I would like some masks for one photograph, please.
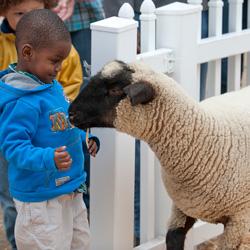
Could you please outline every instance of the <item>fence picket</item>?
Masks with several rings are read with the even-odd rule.
[[[237,56],[229,57],[228,60],[228,91],[231,91],[240,89],[241,71],[241,55],[235,55]],[[242,8],[243,0],[229,0],[229,32],[234,32],[241,31],[242,29]]]
[[[152,0],[144,0],[141,6],[140,25],[140,46],[141,52],[155,51],[155,27],[156,23],[155,6]]]
[[[208,63],[208,69],[206,85],[206,97],[210,97],[216,95],[220,95],[221,93],[221,59],[219,59]],[[209,29],[208,27],[209,33],[209,37],[216,36],[220,36],[222,33],[222,20],[223,2],[220,0],[211,0],[208,2],[209,10]]]

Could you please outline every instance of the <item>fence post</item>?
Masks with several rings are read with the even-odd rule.
[[[241,55],[234,55],[236,56],[229,57],[228,60],[228,78],[227,83],[228,81],[228,86],[227,91],[231,91],[240,89],[241,75]],[[230,0],[228,1],[229,5],[229,32],[234,32],[241,31],[242,29],[242,8],[243,0]]]
[[[125,250],[133,248],[133,215],[134,193],[134,139],[124,134],[117,132],[112,129],[94,129],[93,133],[99,137],[101,142],[101,150],[91,166],[90,185],[90,224],[92,236],[92,250],[116,250],[118,249]],[[103,65],[109,61],[116,59],[122,60],[126,62],[130,62],[136,60],[136,51],[137,21],[116,17],[112,17],[91,24],[92,36],[92,46],[91,50],[92,58],[92,74],[97,73]]]
[[[103,65],[109,61],[116,59],[119,59],[128,62],[134,61],[136,58],[136,52],[137,30],[137,22],[131,19],[114,17],[108,18],[91,24],[92,36],[91,59],[92,64],[91,71],[92,75],[98,72]]]
[[[140,9],[141,13],[140,18],[140,35],[141,43],[140,41],[141,52],[146,52],[155,50],[155,27],[156,19],[155,10],[155,6],[152,0],[144,0],[142,4]]]
[[[206,86],[206,97],[210,97],[216,95],[220,95],[221,93],[221,59],[219,59],[208,63],[208,70]],[[222,33],[222,19],[223,5],[223,1],[219,0],[211,0],[208,2],[209,10],[209,37],[216,36],[220,36]]]
[[[200,92],[199,79],[199,75],[198,71],[196,49],[201,36],[201,11],[202,7],[199,5],[194,5],[175,2],[166,6],[156,9],[157,22],[156,35],[156,48],[168,48],[173,49],[175,56],[176,64],[175,71],[172,76],[182,85],[187,92],[197,100],[199,100]]]

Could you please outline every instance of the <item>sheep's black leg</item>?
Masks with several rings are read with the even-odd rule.
[[[194,218],[186,216],[186,222],[184,227],[174,228],[170,229],[167,233],[166,238],[166,246],[167,250],[184,250],[184,244],[187,232],[192,227],[196,220]]]

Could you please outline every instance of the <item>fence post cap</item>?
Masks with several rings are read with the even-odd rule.
[[[124,3],[119,10],[118,15],[119,17],[124,18],[133,19],[134,17],[134,11],[132,7],[129,3]]]
[[[175,15],[177,16],[182,15],[186,15],[196,13],[201,11],[202,10],[202,6],[200,5],[195,5],[183,3],[177,2],[173,2],[175,3],[169,4],[167,5],[156,9],[155,13],[158,15]]]
[[[91,30],[96,30],[108,32],[113,33],[119,33],[123,32],[127,30],[136,29],[138,25],[138,22],[132,19],[129,19],[117,17],[112,16],[114,17],[107,18],[93,23],[92,22],[90,26]]]
[[[155,12],[155,8],[156,9],[154,4],[152,0],[144,0],[142,3],[141,7],[140,8],[141,13],[144,14],[153,14]]]

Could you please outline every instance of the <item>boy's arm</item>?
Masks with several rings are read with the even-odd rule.
[[[78,94],[80,90],[80,87],[83,81],[83,77],[82,68],[79,55],[78,54],[76,50],[72,44],[72,47],[70,53],[67,58],[63,61],[61,70],[57,76],[57,80],[61,83],[64,89],[64,91],[67,97],[72,101],[75,99]]]
[[[13,163],[19,168],[34,171],[48,170],[49,171],[56,171],[56,168],[54,160],[54,149],[49,147],[46,148],[36,147],[32,144],[32,138],[36,132],[39,116],[38,110],[23,102],[18,101],[14,104],[7,104],[4,109],[1,115],[0,138],[0,147],[3,154],[7,161]]]

